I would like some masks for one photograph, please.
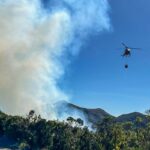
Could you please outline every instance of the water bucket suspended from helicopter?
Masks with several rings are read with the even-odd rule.
[[[127,69],[128,68],[128,64],[126,64],[123,66]]]

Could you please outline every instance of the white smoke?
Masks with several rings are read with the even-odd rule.
[[[79,1],[75,0],[61,0],[58,5],[48,7],[50,11],[46,11],[42,6],[40,0],[5,0],[0,2],[0,109],[10,114],[24,114],[33,108],[43,116],[52,119],[56,119],[55,109],[54,104],[60,101],[69,99],[68,95],[61,91],[57,84],[58,81],[64,73],[65,69],[64,70],[65,64],[61,64],[61,60],[64,55],[69,52],[74,52],[78,51],[82,41],[89,33],[98,32],[104,29],[109,29],[109,19],[107,15],[107,12],[109,8],[106,0],[88,0],[90,1],[82,0]]]

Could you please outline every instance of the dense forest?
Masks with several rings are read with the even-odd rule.
[[[106,117],[102,121],[98,123],[93,126],[93,130],[89,130],[84,124],[83,120],[79,118],[75,119],[71,117],[67,118],[67,120],[63,122],[58,121],[48,121],[43,119],[34,112],[34,110],[31,110],[28,115],[24,118],[19,116],[11,116],[0,112],[0,137],[6,137],[15,141],[15,145],[11,145],[10,149],[29,150],[150,150],[150,111],[147,111],[146,118],[144,120],[138,116],[134,122],[130,121],[126,122],[116,122],[115,117]]]

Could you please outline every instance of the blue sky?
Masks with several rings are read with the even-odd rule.
[[[118,115],[135,111],[143,112],[150,107],[150,40],[150,1],[146,0],[112,0],[109,1],[111,9],[110,13],[110,17],[112,26],[112,30],[103,32],[97,35],[90,36],[82,47],[80,53],[75,57],[73,61],[68,67],[65,75],[61,84],[62,88],[68,93],[72,96],[71,101],[73,103],[79,105],[83,107],[94,108],[101,108],[114,115]],[[121,53],[123,52],[123,48],[120,42],[124,42],[129,46],[142,48],[141,52],[136,50],[132,52],[132,57],[126,59],[121,57]],[[124,68],[124,63],[128,63],[129,67],[126,71]]]

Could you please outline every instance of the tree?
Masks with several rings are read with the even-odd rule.
[[[75,121],[80,125],[78,126],[83,126],[84,125],[84,121],[81,119],[79,118]]]
[[[145,111],[148,122],[150,122],[150,109],[149,109]]]
[[[67,121],[69,124],[70,125],[71,125],[77,121],[72,117],[68,117],[67,120]]]

